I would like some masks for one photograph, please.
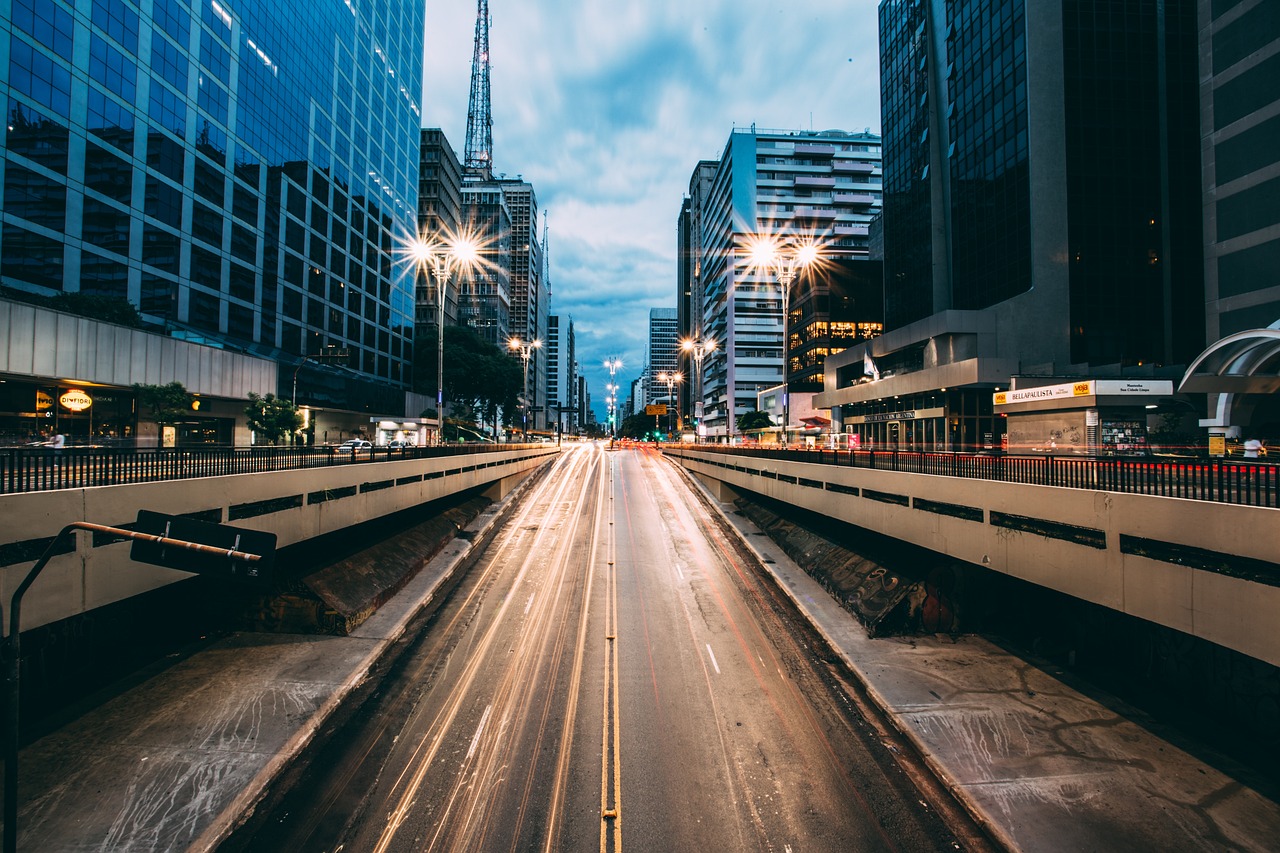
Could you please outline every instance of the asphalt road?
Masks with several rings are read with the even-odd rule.
[[[955,840],[901,771],[871,725],[861,719],[814,639],[671,464],[655,452],[583,445],[564,452],[521,502],[493,544],[439,611],[429,618],[387,679],[307,763],[288,778],[294,789],[275,799],[227,849],[403,851],[440,850],[763,851],[955,849]]]

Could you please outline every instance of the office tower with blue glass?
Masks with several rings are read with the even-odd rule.
[[[409,383],[414,319],[413,276],[401,247],[416,234],[424,6],[419,3],[323,3],[300,5],[284,0],[11,0],[3,26],[8,58],[0,79],[7,120],[1,131],[4,189],[0,274],[5,296],[22,301],[70,293],[134,305],[144,331],[272,360],[280,365],[278,393],[288,397],[295,374],[298,404],[356,412],[400,413]]]

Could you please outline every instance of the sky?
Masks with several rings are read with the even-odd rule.
[[[876,1],[872,0],[645,0],[625,3],[596,0],[489,0],[494,171],[532,182],[542,211],[549,212],[551,312],[573,318],[578,352],[598,418],[603,418],[607,358],[621,358],[622,397],[643,369],[650,308],[675,308],[677,284],[677,218],[696,162],[720,157],[734,126],[792,130],[880,130]],[[464,152],[476,13],[476,0],[427,0],[423,127],[441,127],[460,158]]]

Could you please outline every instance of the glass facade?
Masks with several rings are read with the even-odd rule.
[[[915,0],[883,0],[879,9],[881,84],[883,135],[883,212],[885,299],[885,327],[896,328],[945,308],[933,304],[932,287],[933,221],[929,167],[928,111],[930,107],[928,76],[929,53],[925,39],[929,33],[925,5]]]
[[[295,363],[330,346],[348,351],[354,381],[308,382],[311,370],[299,375],[298,400],[355,409],[388,408],[409,383],[414,315],[412,269],[399,248],[415,233],[424,14],[422,3],[337,0],[300,7],[287,0],[80,0],[12,0],[2,31],[10,49],[0,82],[7,120],[1,129],[4,198],[0,269],[3,286],[40,293],[77,291],[124,298],[138,307],[149,324],[172,335]]]
[[[1066,183],[1071,292],[1071,360],[1078,363],[1131,365],[1189,363],[1203,345],[1203,269],[1200,185],[1192,178],[1200,169],[1198,128],[1199,116],[1195,3],[1190,0],[1164,2],[1159,16],[1144,3],[1116,3],[1099,0],[1064,0],[1063,82],[1066,137]]]

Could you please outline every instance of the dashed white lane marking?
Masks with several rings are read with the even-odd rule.
[[[712,664],[717,674],[722,674],[713,651],[709,643],[706,646]]]

